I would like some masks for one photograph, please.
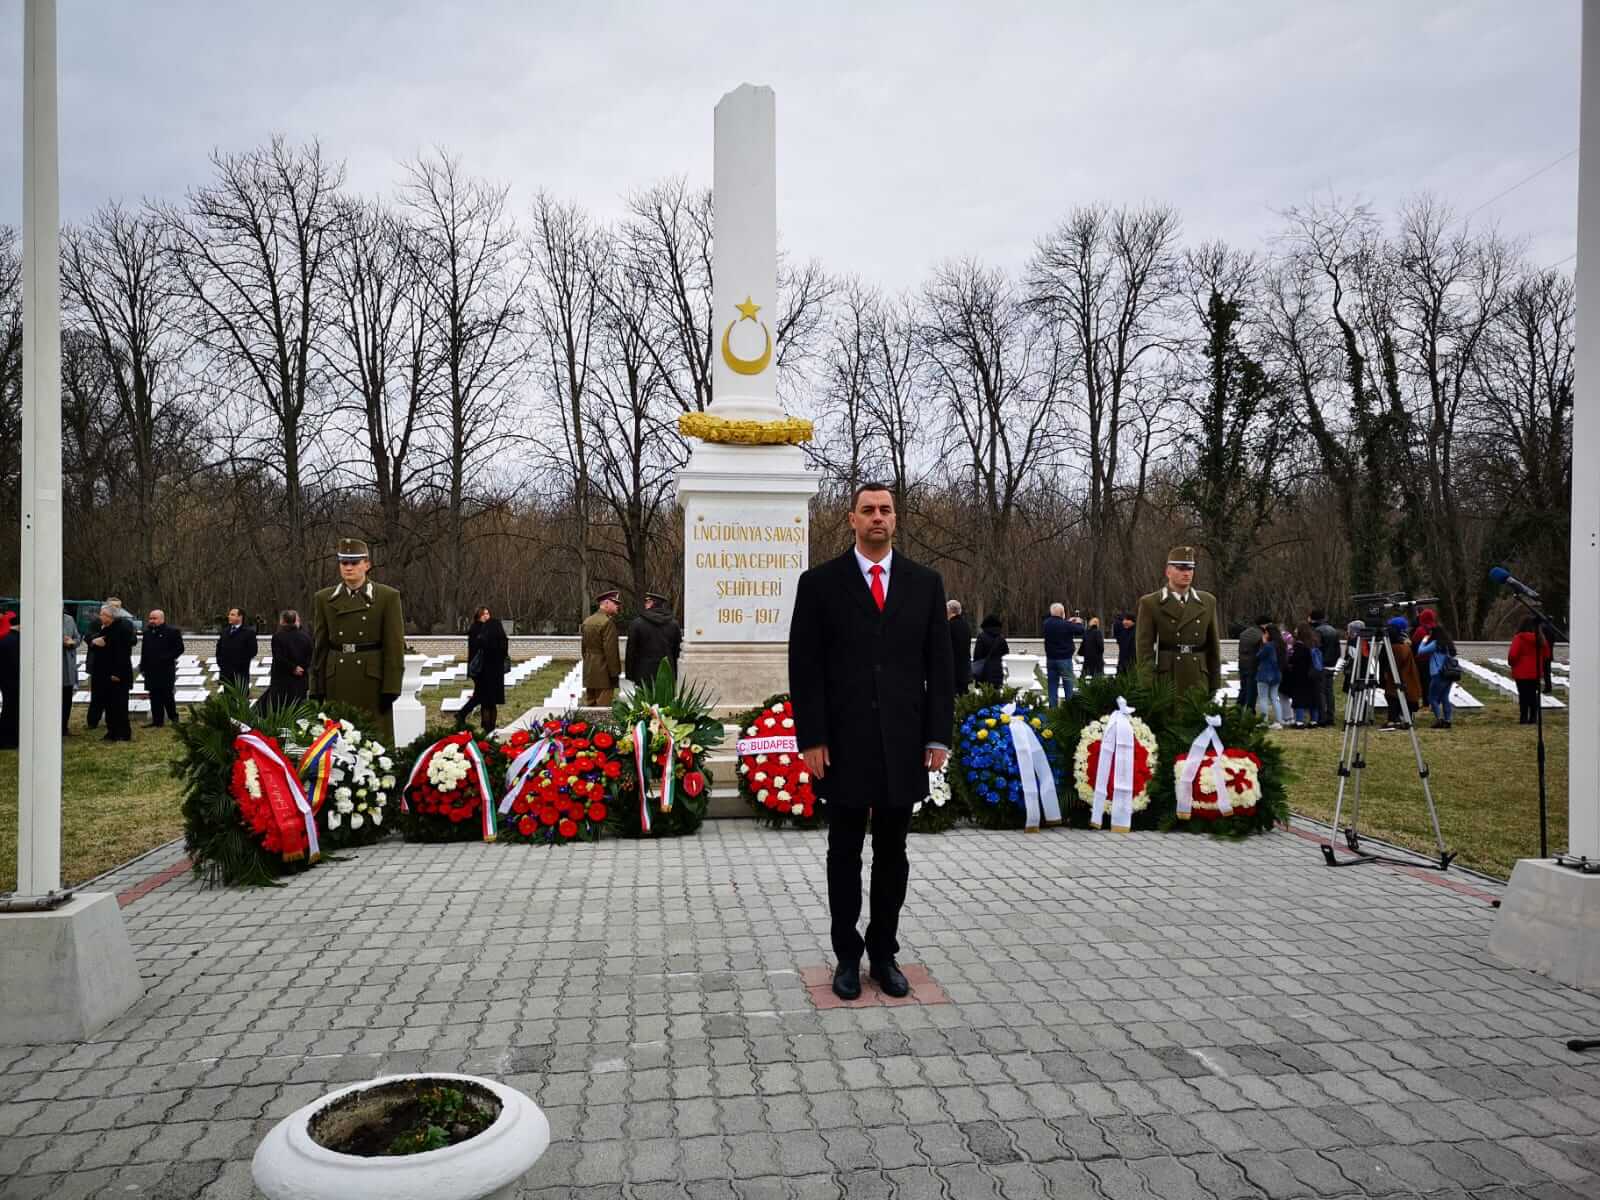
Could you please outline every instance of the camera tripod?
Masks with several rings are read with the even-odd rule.
[[[1446,870],[1456,853],[1446,849],[1430,787],[1429,770],[1422,753],[1391,642],[1380,627],[1377,631],[1361,629],[1350,651],[1354,654],[1338,769],[1339,781],[1332,836],[1321,848],[1328,866],[1343,866],[1369,862],[1384,862]],[[1438,850],[1437,862],[1390,856],[1362,849],[1358,830],[1363,773],[1366,766],[1368,741],[1381,682],[1381,664],[1387,664],[1390,678],[1395,681],[1396,702],[1399,708],[1401,725],[1409,735]],[[1350,824],[1341,828],[1346,785],[1353,780]],[[1354,858],[1337,858],[1333,843],[1333,837],[1341,834]]]

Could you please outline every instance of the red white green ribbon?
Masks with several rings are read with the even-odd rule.
[[[302,778],[310,771],[314,772],[311,781],[309,800],[314,812],[319,812],[325,803],[331,776],[333,750],[342,737],[342,729],[338,722],[330,721],[301,758],[298,769]]]
[[[297,774],[278,746],[245,727],[236,737],[236,751],[241,744],[252,751],[271,768],[281,773],[285,787],[302,817],[307,838],[308,861],[314,863],[320,859],[320,848],[317,836],[315,814],[302,788]]]
[[[647,721],[641,720],[635,724],[633,735],[634,747],[634,756],[639,797],[639,810],[641,831],[646,834],[651,832],[648,777],[646,769],[649,741]]]
[[[651,724],[659,724],[666,739],[665,760],[661,775],[661,792],[659,806],[662,813],[671,813],[674,797],[676,746],[671,724],[662,716],[659,706],[653,705],[634,727],[634,756],[640,796],[640,813],[641,831],[650,833],[649,792],[647,766]]]
[[[507,786],[499,807],[499,812],[502,816],[510,811],[525,779],[534,772],[553,751],[556,759],[560,759],[560,742],[555,738],[545,737],[522,751],[509,767],[507,775]]]

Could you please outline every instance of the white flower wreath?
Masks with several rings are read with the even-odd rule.
[[[1102,738],[1110,718],[1109,714],[1085,725],[1080,735],[1074,757],[1074,781],[1078,797],[1083,803],[1093,804],[1095,780],[1090,777],[1088,764],[1091,745]],[[1148,768],[1153,779],[1159,755],[1159,745],[1155,735],[1146,722],[1133,715],[1130,720],[1137,743],[1145,748],[1148,756]],[[1150,800],[1148,784],[1133,795],[1132,806],[1134,811],[1141,811],[1148,807]]]

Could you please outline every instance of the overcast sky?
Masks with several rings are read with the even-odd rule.
[[[779,222],[786,250],[892,288],[915,284],[938,259],[970,254],[1014,268],[1039,237],[1078,203],[1166,201],[1180,209],[1189,240],[1217,237],[1260,247],[1279,225],[1274,211],[1316,196],[1362,197],[1387,214],[1407,195],[1431,189],[1465,214],[1577,147],[1579,0],[1341,0],[1340,4],[1207,0],[1180,2],[930,2],[540,3],[533,0],[59,0],[63,217],[79,219],[110,198],[175,197],[207,176],[209,151],[249,149],[278,131],[297,141],[319,138],[361,192],[388,192],[399,160],[436,145],[458,154],[470,171],[509,184],[519,211],[540,187],[609,215],[626,191],[676,173],[709,186],[713,104],[739,82],[770,83],[778,99]],[[1526,242],[1536,266],[1550,265],[1574,252],[1577,159],[1570,157],[1472,216]],[[7,0],[0,17],[0,223],[21,221],[21,3]]]

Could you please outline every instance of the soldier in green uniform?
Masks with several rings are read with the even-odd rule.
[[[583,622],[581,628],[581,644],[585,706],[608,706],[612,703],[622,670],[617,629],[614,619],[620,608],[620,590],[610,590],[596,597],[597,611]]]
[[[1201,688],[1210,696],[1221,687],[1221,649],[1215,597],[1192,586],[1196,562],[1195,550],[1188,546],[1172,547],[1166,569],[1167,585],[1140,598],[1137,611],[1135,642],[1137,665],[1145,673],[1170,681],[1180,693]]]
[[[341,583],[317,592],[313,604],[313,652],[309,688],[310,697],[347,703],[365,709],[381,720],[380,738],[387,744],[392,744],[392,706],[401,693],[405,651],[401,595],[396,589],[367,579],[371,564],[366,542],[348,538],[339,541],[337,554]]]

